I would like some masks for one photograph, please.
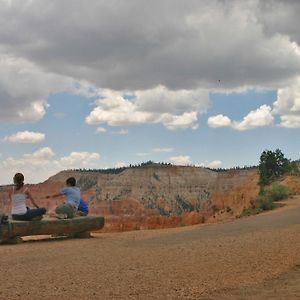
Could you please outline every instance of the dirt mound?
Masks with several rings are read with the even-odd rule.
[[[300,194],[300,176],[287,176],[287,177],[283,179],[280,183],[287,187],[292,193],[296,194]]]

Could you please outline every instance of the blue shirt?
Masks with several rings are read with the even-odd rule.
[[[78,187],[72,186],[70,187],[66,187],[61,190],[61,194],[65,196],[66,196],[66,203],[68,203],[75,207],[77,209],[79,205],[80,199],[80,190]]]

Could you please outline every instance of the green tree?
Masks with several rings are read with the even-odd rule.
[[[291,172],[293,168],[290,160],[284,157],[284,155],[280,149],[276,149],[275,151],[267,150],[263,151],[260,157],[259,169],[260,173],[260,183],[262,186],[270,184],[273,181],[277,179],[286,173]]]

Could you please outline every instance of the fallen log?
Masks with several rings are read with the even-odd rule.
[[[45,235],[54,235],[58,236],[63,235],[78,237],[87,237],[90,231],[93,231],[102,229],[104,225],[104,217],[98,216],[84,216],[80,217],[76,217],[71,219],[57,219],[53,218],[45,219],[38,221],[17,221],[11,220],[6,224],[0,224],[0,242],[19,240],[22,236]]]

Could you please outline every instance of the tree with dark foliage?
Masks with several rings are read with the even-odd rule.
[[[290,160],[284,157],[284,155],[280,149],[276,149],[275,151],[267,150],[263,151],[260,157],[259,169],[260,175],[260,185],[264,186],[269,184],[273,181],[279,178],[286,173],[290,173],[293,169],[293,165]]]

